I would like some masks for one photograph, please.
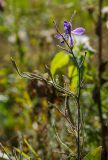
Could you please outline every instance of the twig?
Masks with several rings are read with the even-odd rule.
[[[52,79],[52,75],[51,77],[52,81],[49,81],[42,76],[37,74],[25,72],[21,73],[18,68],[16,62],[11,58],[12,63],[18,74],[23,78],[28,78],[33,80],[34,79],[35,79],[39,80],[44,81],[49,84],[54,86],[58,91],[64,94],[68,94],[67,95],[74,98],[75,97],[77,96],[75,95],[70,91],[57,84],[53,78]]]
[[[57,139],[62,145],[66,150],[68,150],[71,155],[75,157],[75,156],[70,148],[64,143],[63,143],[58,134],[55,127],[54,128],[55,134]]]
[[[68,53],[72,53],[70,51],[63,47],[59,45],[56,46],[63,50],[67,52]]]
[[[55,21],[53,21],[53,22],[55,26],[55,28],[58,34],[61,36],[68,47],[70,50],[70,47],[68,43],[62,34],[61,34]]]
[[[1,149],[2,149],[9,159],[9,160],[13,160],[12,159],[8,153],[6,151],[3,145],[0,143],[0,145]]]
[[[80,123],[81,119],[80,112],[80,93],[81,89],[80,85],[81,79],[81,70],[79,67],[78,72],[78,90],[77,103],[78,111],[77,109],[78,113],[77,115],[78,117],[78,121],[77,126],[78,128],[77,133],[78,131],[78,137],[77,141],[78,147],[77,145],[78,149],[77,147],[78,151],[78,160],[80,160]]]
[[[68,118],[57,106],[57,105],[50,103],[49,104],[54,107],[55,107],[60,114],[65,118],[70,125],[70,128],[71,126],[74,130],[75,128],[71,123],[71,122]]]
[[[16,160],[18,160],[18,157],[17,157],[15,148],[13,148],[12,152],[13,150],[13,156],[14,156]]]
[[[67,96],[65,96],[65,108],[67,109],[68,115],[69,118],[72,126],[74,126],[74,120],[73,120],[71,112],[69,106],[69,97]]]
[[[81,60],[81,64],[79,65],[80,69],[84,63],[86,56],[87,52],[86,51],[82,61]]]

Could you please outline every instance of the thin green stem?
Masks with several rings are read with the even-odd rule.
[[[81,118],[80,109],[80,93],[81,89],[80,85],[81,81],[81,69],[82,68],[78,67],[78,92],[77,101],[77,105],[78,109],[77,107],[78,111],[77,109],[78,120],[77,125],[78,129],[77,130],[78,134],[77,145],[78,159],[79,160],[80,160],[80,122]]]
[[[72,55],[75,63],[77,67],[77,68],[81,68],[80,67],[76,58],[73,52],[72,48],[70,48],[71,52]]]
[[[80,106],[80,99],[81,85],[81,69],[84,62],[84,59],[81,64],[79,64],[71,48],[71,53],[73,57],[75,63],[77,67],[78,73],[78,91],[76,100],[77,104],[77,114],[78,118],[77,125],[77,135],[78,133],[77,138],[77,155],[78,153],[77,157],[78,155],[77,160],[80,160],[80,123],[81,119]]]

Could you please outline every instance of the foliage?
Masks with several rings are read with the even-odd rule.
[[[97,148],[91,152],[87,154],[84,158],[84,160],[101,160],[101,155],[102,147],[99,147]]]

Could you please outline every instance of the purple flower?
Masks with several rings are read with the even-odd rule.
[[[80,27],[73,30],[72,31],[72,26],[70,22],[66,21],[64,21],[64,33],[63,34],[59,34],[55,35],[55,38],[59,39],[63,45],[64,41],[64,39],[65,39],[70,47],[72,47],[74,42],[73,34],[74,35],[80,35],[84,34],[85,30],[84,28]]]

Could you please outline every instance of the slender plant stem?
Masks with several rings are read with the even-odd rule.
[[[74,126],[74,121],[72,117],[72,116],[69,105],[69,96],[66,96],[65,99],[65,104],[68,114],[68,116],[72,126]]]
[[[79,160],[80,160],[80,122],[81,118],[80,109],[80,93],[81,89],[80,85],[81,81],[81,69],[82,68],[78,67],[78,92],[77,101],[77,105],[78,109],[77,107],[78,114],[77,112],[78,118],[77,127],[79,128],[77,130],[78,134],[77,145],[78,159]]]
[[[76,64],[78,72],[78,91],[76,100],[77,102],[77,114],[78,118],[77,125],[77,135],[78,133],[77,138],[77,152],[78,156],[77,159],[80,160],[80,123],[81,119],[80,106],[80,98],[81,84],[81,70],[83,63],[83,61],[80,65],[78,62],[71,48],[71,53],[73,57],[74,61]]]

